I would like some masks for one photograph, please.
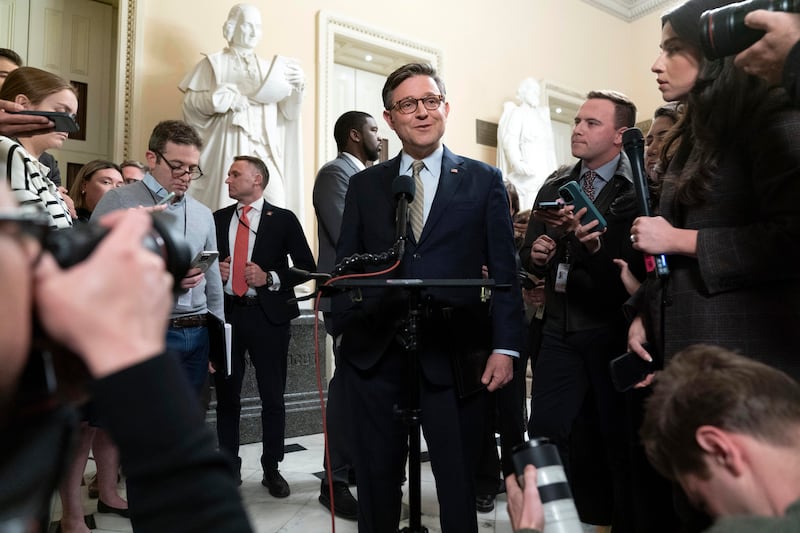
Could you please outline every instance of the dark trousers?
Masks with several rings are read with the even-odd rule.
[[[340,359],[338,355],[338,348],[334,339],[334,354],[336,367],[328,386],[328,394],[326,406],[326,421],[328,440],[328,456],[324,456],[323,461],[324,474],[323,481],[327,481],[328,459],[329,455],[331,475],[334,482],[347,483],[353,463],[348,445],[351,439],[350,432],[350,414],[347,409],[345,396],[346,386],[344,382],[345,376],[337,369],[340,365]],[[328,330],[330,321],[326,312],[326,330]]]
[[[249,352],[251,361],[255,371],[262,407],[261,415],[263,448],[261,463],[265,471],[277,469],[284,456],[285,412],[284,393],[287,375],[287,360],[290,335],[290,323],[276,325],[269,322],[259,305],[247,306],[231,305],[226,308],[226,317],[232,326],[232,372],[230,378],[221,377],[220,373],[214,374],[217,398],[217,431],[220,447],[234,458],[238,457],[241,404],[241,391],[245,370],[245,351]]]
[[[484,435],[481,440],[480,450],[475,477],[476,495],[495,495],[501,486],[503,478],[514,472],[512,457],[513,448],[523,442],[523,434],[525,430],[522,411],[524,400],[526,365],[527,361],[520,357],[513,360],[514,371],[512,381],[502,388],[492,393],[487,393],[485,414]],[[495,433],[499,433],[502,455],[498,454]]]
[[[339,370],[344,375],[347,386],[346,395],[352,422],[354,440],[352,449],[356,467],[359,504],[359,533],[383,533],[397,530],[401,509],[402,483],[408,449],[408,428],[393,415],[395,405],[406,406],[410,386],[419,386],[422,426],[436,483],[442,533],[477,533],[477,522],[473,484],[474,463],[483,423],[484,394],[480,393],[459,401],[453,387],[433,386],[421,375],[416,385],[409,384],[408,355],[394,344],[375,366],[367,371],[358,370],[343,356]]]
[[[629,472],[627,456],[626,425],[624,396],[613,389],[608,368],[609,361],[625,351],[624,330],[617,328],[602,328],[558,336],[545,332],[535,369],[531,403],[531,414],[528,431],[530,437],[548,437],[558,448],[569,476],[571,468],[570,451],[570,438],[572,430],[588,394],[597,414],[597,423],[604,446],[593,447],[605,451],[596,454],[596,461],[606,460],[613,478],[614,509],[612,522],[615,531],[628,531],[626,519],[627,491]],[[585,504],[575,499],[579,510],[592,508],[591,501]],[[573,443],[573,445],[585,445],[591,448],[593,443]],[[605,486],[601,481],[598,485],[598,490]],[[588,491],[576,490],[580,495]],[[586,522],[591,519],[581,515]]]

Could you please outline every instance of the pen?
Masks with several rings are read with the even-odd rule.
[[[165,197],[155,204],[157,206],[163,205],[168,203],[175,197],[175,193],[173,192],[169,192]]]

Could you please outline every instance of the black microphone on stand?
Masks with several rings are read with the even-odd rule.
[[[639,210],[643,216],[651,216],[647,176],[644,167],[644,136],[639,128],[629,128],[623,132],[622,138],[624,150],[629,160],[634,184],[639,204]],[[654,256],[645,254],[645,265],[648,272],[655,270],[659,277],[665,277],[669,275],[669,270],[665,254]]]
[[[396,204],[396,240],[391,249],[380,253],[358,253],[345,258],[335,266],[332,272],[333,276],[337,277],[350,270],[367,265],[373,266],[382,265],[402,259],[405,249],[405,243],[407,239],[408,213],[408,204],[413,201],[415,190],[414,179],[406,175],[400,175],[393,180],[392,189]]]
[[[396,204],[396,240],[399,242],[398,259],[401,259],[405,250],[405,242],[407,238],[409,203],[413,202],[415,193],[415,183],[413,177],[406,175],[400,175],[395,178],[392,183],[392,191]]]

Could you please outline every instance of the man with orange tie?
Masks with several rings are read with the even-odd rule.
[[[283,458],[285,423],[284,391],[286,382],[291,320],[299,315],[298,305],[287,301],[295,296],[292,285],[280,282],[290,280],[288,257],[298,269],[316,271],[314,259],[298,219],[292,212],[269,204],[262,196],[269,179],[268,171],[263,161],[253,156],[236,156],[226,178],[229,194],[237,203],[216,211],[214,217],[221,260],[220,269],[224,286],[226,319],[232,324],[232,372],[227,380],[220,371],[215,374],[217,401],[217,433],[221,449],[237,461],[240,470],[239,445],[240,395],[245,369],[245,351],[249,352],[256,375],[262,407],[262,433],[263,449],[261,459],[264,474],[262,483],[273,497],[284,498],[290,494],[289,486],[277,469]]]

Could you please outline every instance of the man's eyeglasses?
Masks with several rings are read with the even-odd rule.
[[[415,112],[418,108],[419,102],[421,102],[426,110],[433,111],[439,108],[445,97],[441,95],[431,95],[421,98],[408,97],[398,101],[388,110],[396,109],[403,114],[410,114]]]
[[[159,150],[153,150],[154,153],[158,155],[171,170],[173,178],[179,178],[188,174],[191,180],[196,180],[203,176],[203,172],[199,166],[193,166],[186,168],[181,164],[173,165]]]

